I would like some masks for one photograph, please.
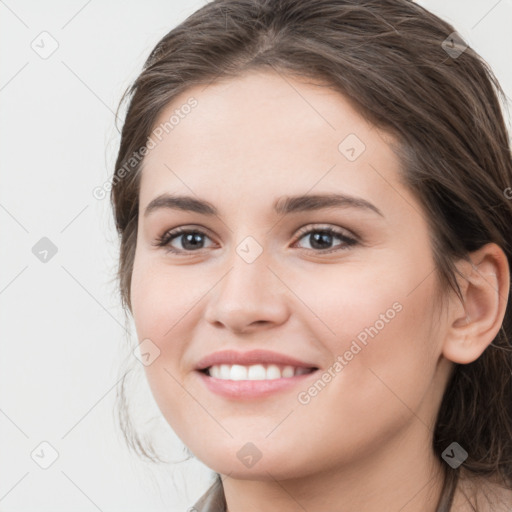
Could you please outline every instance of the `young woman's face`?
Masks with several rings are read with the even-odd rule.
[[[450,364],[442,355],[444,324],[434,300],[437,287],[427,225],[418,202],[399,181],[399,161],[389,145],[391,138],[367,123],[341,95],[327,88],[271,73],[253,72],[235,80],[189,89],[162,112],[157,124],[173,120],[145,158],[141,181],[137,244],[131,291],[132,306],[138,337],[147,356],[146,376],[165,419],[193,453],[214,471],[242,478],[297,477],[382,456],[421,458],[430,448],[432,429]]]

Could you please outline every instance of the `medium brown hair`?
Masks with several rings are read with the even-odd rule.
[[[455,262],[492,241],[503,249],[512,268],[512,201],[504,197],[512,184],[512,162],[509,138],[499,100],[506,104],[505,95],[490,67],[471,47],[462,46],[453,26],[409,0],[215,0],[198,10],[161,39],[151,53],[137,79],[125,93],[120,104],[129,99],[113,181],[111,196],[120,241],[119,280],[123,305],[131,311],[130,289],[137,235],[141,160],[134,159],[126,172],[128,161],[145,146],[159,114],[177,95],[193,86],[241,76],[246,71],[265,68],[327,84],[344,95],[366,119],[396,137],[405,182],[427,213],[438,280],[461,296],[457,282]],[[447,468],[443,497],[453,492],[462,467],[474,475],[498,475],[512,488],[512,315],[509,297],[506,314],[499,334],[474,363],[455,365],[437,417],[432,446],[438,457],[454,440],[468,452],[468,458],[456,469]],[[138,453],[156,462],[160,460],[156,452],[143,446],[126,415],[120,415],[124,434]],[[119,392],[121,411],[125,411],[124,379]],[[460,52],[451,55],[445,42]]]

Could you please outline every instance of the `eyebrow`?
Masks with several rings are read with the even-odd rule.
[[[278,214],[283,215],[323,209],[342,208],[355,208],[370,211],[384,217],[382,213],[376,206],[364,199],[344,194],[332,193],[326,194],[301,195],[293,196],[284,196],[279,198],[274,202],[273,207],[274,211]],[[219,212],[216,207],[207,201],[184,195],[178,195],[162,194],[151,201],[146,208],[144,214],[145,217],[156,210],[163,209],[171,209],[189,212],[193,212],[209,216],[218,216]]]

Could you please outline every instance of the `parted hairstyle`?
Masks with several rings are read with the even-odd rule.
[[[150,53],[139,76],[125,92],[119,106],[128,101],[112,183],[111,198],[120,244],[118,276],[123,307],[131,312],[130,289],[137,237],[140,173],[144,150],[160,113],[178,95],[192,86],[239,77],[249,70],[270,70],[323,83],[344,95],[365,119],[396,137],[403,181],[426,211],[437,278],[444,292],[450,288],[463,300],[456,278],[455,262],[491,241],[501,246],[512,268],[512,162],[510,141],[502,110],[507,98],[487,62],[462,40],[453,26],[410,0],[215,0],[208,3],[166,34]],[[463,467],[469,475],[498,476],[512,489],[512,316],[510,296],[501,331],[476,361],[468,364],[455,364],[436,419],[432,448],[438,457],[454,441],[467,451],[468,458],[457,468],[445,467],[444,497],[453,493]],[[118,390],[119,420],[128,445],[140,455],[156,462],[163,462],[151,446],[143,444],[126,413],[127,399],[123,380]]]

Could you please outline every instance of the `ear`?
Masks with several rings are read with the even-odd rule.
[[[458,277],[459,285],[464,299],[463,304],[454,293],[450,298],[448,328],[443,347],[443,354],[447,359],[460,364],[467,364],[475,361],[495,338],[501,328],[507,305],[510,287],[510,271],[506,255],[496,243],[490,243],[470,254],[471,262],[460,260],[456,265],[464,275],[464,279]]]

